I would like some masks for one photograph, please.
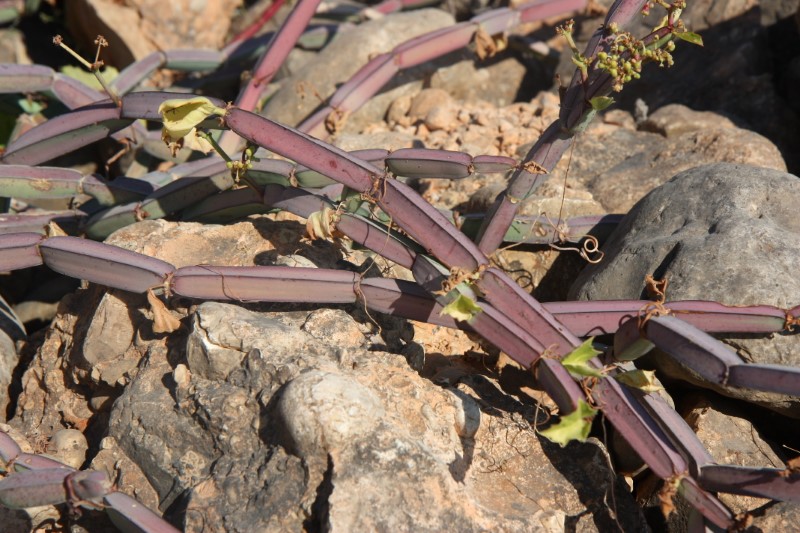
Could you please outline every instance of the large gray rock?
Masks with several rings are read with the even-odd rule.
[[[669,300],[699,299],[715,300],[728,305],[766,304],[788,309],[800,303],[800,220],[795,215],[800,199],[800,180],[795,176],[778,171],[733,164],[712,164],[683,172],[649,194],[634,207],[605,245],[605,260],[582,271],[571,290],[571,298],[588,300],[639,298],[645,297],[645,276],[668,277],[670,282],[667,294]],[[726,335],[723,340],[748,362],[800,366],[800,343],[795,335]],[[666,375],[714,389],[726,395],[759,403],[800,419],[800,400],[796,398],[712,384],[665,356],[656,354],[649,359]]]

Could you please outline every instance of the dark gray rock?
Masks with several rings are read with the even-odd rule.
[[[147,354],[148,364],[141,367],[121,396],[117,399],[111,412],[108,432],[117,442],[126,455],[146,474],[148,480],[159,496],[159,503],[165,508],[171,505],[185,490],[196,485],[208,477],[212,465],[220,455],[213,438],[198,420],[182,412],[177,408],[174,396],[175,385],[165,348],[156,344]]]
[[[683,172],[649,194],[634,207],[605,245],[605,260],[582,271],[571,290],[571,297],[578,299],[620,299],[645,297],[645,276],[668,277],[670,282],[667,294],[669,300],[698,299],[715,300],[728,305],[766,304],[788,309],[800,303],[800,220],[794,215],[800,200],[800,180],[795,176],[777,171],[733,164],[712,164]],[[748,362],[800,366],[800,343],[795,335],[726,336],[723,340]],[[800,419],[800,401],[796,398],[710,384],[664,355],[656,354],[649,358],[665,375],[717,390],[723,394],[761,404]]]

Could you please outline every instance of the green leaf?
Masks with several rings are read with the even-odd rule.
[[[699,34],[692,32],[679,32],[674,35],[680,39],[699,46],[704,46],[702,38]]]
[[[547,429],[538,432],[543,436],[549,440],[560,445],[562,447],[566,446],[569,442],[575,441],[584,442],[588,437],[591,427],[592,420],[598,411],[592,408],[585,402],[580,399],[576,410],[569,414],[561,417],[560,421]]]
[[[85,85],[97,90],[102,91],[103,89],[102,85],[94,74],[85,70],[84,68],[72,65],[65,65],[58,70],[65,75],[81,82]],[[108,82],[116,78],[119,72],[116,68],[109,66],[99,70],[101,74],[107,82]]]
[[[40,102],[26,98],[20,98],[17,102],[19,106],[25,113],[30,115],[34,115],[38,114],[46,108],[46,106]]]
[[[574,376],[581,376],[602,377],[602,374],[595,368],[589,366],[588,361],[601,353],[601,352],[593,348],[592,344],[594,337],[591,337],[569,354],[561,360],[562,365]]]
[[[663,388],[655,377],[655,371],[638,370],[627,371],[614,377],[619,382],[631,387],[639,389],[647,393],[656,392],[664,389]]]
[[[162,136],[166,142],[177,142],[185,136],[196,126],[211,115],[225,115],[225,110],[216,106],[208,99],[204,97],[197,97],[188,99],[175,99],[165,100],[159,107],[158,112],[163,118],[163,127]]]
[[[440,315],[447,315],[456,319],[456,320],[468,322],[470,320],[482,310],[478,304],[472,299],[464,295],[459,293],[455,299],[444,307],[440,313]]]
[[[615,101],[613,97],[605,96],[599,96],[590,99],[589,101],[592,108],[596,111],[602,111],[612,105]]]

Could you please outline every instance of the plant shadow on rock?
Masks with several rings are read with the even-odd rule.
[[[640,530],[644,522],[642,514],[622,480],[611,470],[609,458],[600,441],[592,438],[585,443],[573,442],[563,448],[538,434],[536,436],[542,451],[552,465],[574,489],[577,496],[586,509],[579,514],[565,517],[565,531],[577,531],[579,526],[586,527],[586,523],[579,525],[582,517],[589,515],[599,531],[614,531],[621,527],[625,531]],[[473,376],[468,378],[473,390],[480,395],[482,412],[495,415],[500,412],[519,415],[532,422],[532,426],[545,423],[551,418],[540,405],[523,387],[539,389],[529,372],[510,365],[505,365],[498,379],[499,388],[491,384],[485,376]]]

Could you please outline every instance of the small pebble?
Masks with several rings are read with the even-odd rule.
[[[81,467],[85,461],[88,448],[88,444],[84,435],[79,431],[72,429],[64,429],[55,433],[48,444],[47,452],[51,454],[66,464],[77,469]]]

